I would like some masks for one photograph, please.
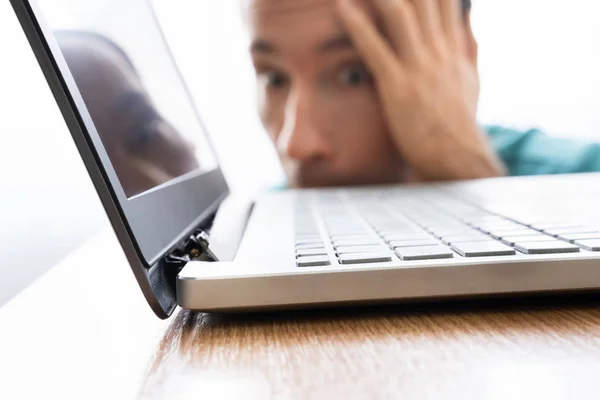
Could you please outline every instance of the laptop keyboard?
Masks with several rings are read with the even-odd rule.
[[[539,217],[522,220],[500,215],[450,196],[442,196],[438,193],[431,197],[404,199],[396,199],[392,196],[357,195],[352,196],[342,192],[324,192],[303,198],[297,203],[295,219],[295,246],[297,267],[314,267],[382,263],[404,261],[420,261],[461,258],[507,257],[519,255],[562,254],[586,251],[600,252],[600,230],[588,223],[579,223],[553,216],[546,218]]]

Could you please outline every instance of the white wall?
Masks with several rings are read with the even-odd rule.
[[[46,83],[8,2],[4,1],[0,3],[0,92],[0,305],[71,251],[85,239],[106,225],[105,218],[90,181]]]
[[[0,1],[0,170],[0,304],[10,297],[95,232],[108,224],[56,105],[8,3]],[[600,25],[595,22],[600,10],[600,4],[587,0],[475,0],[475,26],[480,41],[483,88],[480,119],[484,122],[495,122],[522,127],[539,126],[551,133],[595,139],[600,138],[600,56]],[[225,161],[224,170],[237,189],[246,190],[269,185],[281,179],[281,172],[255,114],[252,73],[245,50],[246,44],[237,9],[238,0],[156,1],[167,35],[171,39],[174,51],[221,157]]]
[[[482,94],[480,108],[480,119],[485,122],[492,122],[524,127],[537,126],[552,134],[600,140],[600,25],[597,20],[600,13],[600,2],[587,0],[474,0],[474,27],[480,43],[480,66],[482,78]]]

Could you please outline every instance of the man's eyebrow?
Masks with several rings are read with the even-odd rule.
[[[339,50],[354,49],[354,45],[350,37],[344,34],[340,34],[342,35],[335,36],[324,41],[318,45],[318,52],[326,52]]]
[[[354,45],[350,37],[345,34],[340,34],[340,35],[329,38],[323,41],[317,45],[316,50],[321,53],[326,52],[351,49],[354,49]],[[275,44],[263,39],[255,39],[250,46],[251,52],[259,53],[274,54],[279,53],[279,50]]]
[[[252,41],[250,48],[251,52],[266,53],[277,53],[278,51],[275,45],[265,40],[261,39],[257,39]]]

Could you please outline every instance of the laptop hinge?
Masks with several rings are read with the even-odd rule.
[[[183,268],[189,261],[205,261],[212,262],[218,260],[214,253],[209,248],[209,234],[203,230],[200,230],[190,236],[184,244],[165,257],[166,263],[174,267]]]
[[[171,273],[178,274],[190,261],[220,262],[233,261],[254,206],[254,201],[241,197],[229,197],[219,206],[219,210],[212,215],[196,228],[195,232],[182,242],[163,258],[162,262],[168,266]]]

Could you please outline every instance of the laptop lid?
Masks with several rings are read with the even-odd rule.
[[[182,246],[208,222],[229,191],[213,148],[201,122],[164,37],[158,20],[148,0],[10,0],[53,92],[144,294],[157,315],[164,318],[171,314],[176,304],[174,283],[177,272],[165,257]]]

